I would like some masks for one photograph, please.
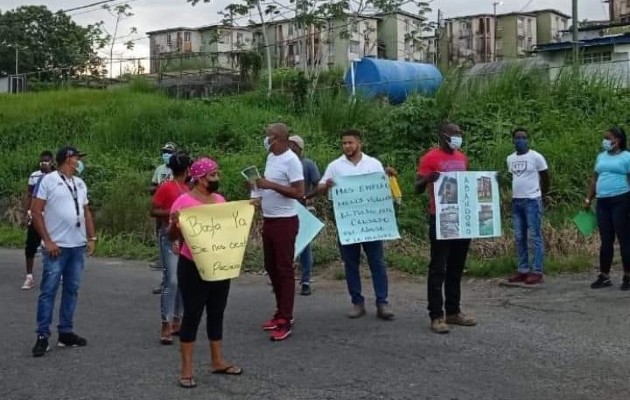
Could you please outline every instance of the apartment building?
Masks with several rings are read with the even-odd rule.
[[[604,0],[604,2],[607,2],[609,6],[609,18],[611,22],[615,23],[619,23],[621,22],[626,23],[630,22],[630,0]]]
[[[418,15],[399,10],[398,12],[386,14],[377,14],[381,18],[378,22],[378,57],[393,60],[400,60],[414,62],[418,62],[435,63],[437,47],[435,43],[435,36],[425,37],[423,30],[423,22]]]
[[[558,42],[562,41],[562,31],[567,28],[570,17],[556,10],[547,9],[523,13],[485,14],[446,19],[444,24],[439,31],[439,65],[444,71],[459,65],[484,63],[502,60],[516,59],[530,56],[537,45],[548,43]]]
[[[202,67],[215,67],[229,69],[236,69],[239,65],[239,52],[251,50],[252,42],[252,34],[250,29],[242,27],[230,27],[216,24],[199,27],[180,27],[148,32],[150,44],[150,73],[155,73],[170,69],[180,69]]]
[[[347,68],[352,60],[368,56],[377,56],[378,44],[377,39],[379,18],[375,16],[361,16],[357,19],[352,16],[326,21],[316,25],[301,26],[292,19],[273,21],[266,24],[267,34],[271,51],[273,68],[305,66],[317,65],[325,69],[334,68]],[[261,24],[252,27],[254,48],[258,48],[262,56],[265,56],[265,46]]]

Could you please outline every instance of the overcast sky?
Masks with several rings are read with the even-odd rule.
[[[201,3],[193,7],[184,0],[115,0],[112,4],[127,2],[133,7],[132,11],[135,15],[124,22],[120,30],[125,34],[133,26],[138,29],[138,33],[130,38],[137,39],[135,50],[129,51],[122,46],[115,46],[114,58],[129,57],[149,57],[148,39],[144,39],[146,31],[180,26],[193,27],[218,22],[221,18],[217,13],[230,3],[230,0],[214,0],[208,4]],[[492,13],[494,0],[433,0],[431,4],[435,20],[438,8],[442,11],[445,18],[481,13]],[[497,13],[505,13],[515,11],[529,11],[537,9],[553,8],[571,15],[571,0],[505,0],[497,8]],[[67,9],[93,3],[99,0],[50,0],[46,1],[12,0],[0,0],[0,9],[5,10],[28,4],[43,4],[52,10]],[[103,20],[108,28],[112,28],[115,19],[105,11],[96,7],[69,13],[77,23],[85,25]],[[597,20],[607,18],[607,5],[600,0],[579,0],[579,19]],[[248,19],[243,19],[240,23],[246,23]],[[287,4],[286,0],[279,0]]]

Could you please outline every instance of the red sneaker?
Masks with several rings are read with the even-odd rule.
[[[531,274],[518,272],[511,277],[507,279],[509,283],[525,283],[529,277],[530,275]]]
[[[525,282],[528,285],[533,285],[543,283],[543,275],[541,274],[535,274],[533,273],[528,276]]]
[[[280,323],[280,321],[285,321],[283,320],[275,317],[270,320],[264,323],[263,323],[261,327],[263,331],[269,331],[277,329]],[[290,322],[290,324],[292,327],[295,321],[295,320],[292,318]]]
[[[282,341],[288,338],[292,333],[291,324],[284,320],[278,320],[278,325],[276,329],[270,331],[270,339],[273,341]]]

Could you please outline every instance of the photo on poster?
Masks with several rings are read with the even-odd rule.
[[[440,228],[441,238],[446,239],[455,239],[460,237],[460,209],[458,205],[448,205],[450,206],[441,207],[439,211]]]
[[[479,175],[477,179],[477,197],[479,203],[491,203],[493,200],[493,192],[492,187],[493,177],[488,175]]]
[[[479,237],[490,236],[495,236],[495,231],[494,226],[495,224],[493,206],[491,205],[480,205],[478,213],[479,229]]]
[[[447,176],[442,179],[438,190],[439,204],[458,204],[458,183],[456,178]]]

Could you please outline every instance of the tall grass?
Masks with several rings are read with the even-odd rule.
[[[269,99],[257,92],[206,101],[173,100],[153,91],[143,83],[131,88],[111,91],[63,91],[0,97],[0,145],[5,156],[0,166],[0,195],[3,215],[16,208],[15,197],[24,191],[28,174],[35,168],[38,154],[44,149],[55,149],[70,142],[89,153],[85,175],[98,216],[98,226],[110,235],[123,234],[152,244],[151,222],[148,216],[148,186],[152,171],[159,163],[159,147],[168,140],[186,146],[194,155],[209,155],[219,160],[223,174],[221,189],[231,200],[246,197],[239,171],[249,165],[263,166],[265,157],[262,141],[266,124],[279,121],[287,123],[306,140],[306,153],[323,168],[340,154],[338,132],[354,126],[366,132],[366,151],[398,169],[405,203],[399,211],[399,223],[404,232],[405,240],[392,245],[396,254],[389,261],[407,270],[414,270],[420,253],[426,256],[426,197],[412,195],[418,157],[437,142],[436,125],[447,119],[461,125],[465,133],[464,151],[469,155],[472,169],[506,171],[505,159],[512,150],[510,131],[517,126],[529,128],[532,146],[547,158],[552,176],[552,203],[547,212],[547,237],[557,237],[558,232],[572,232],[568,219],[583,197],[603,131],[610,125],[627,125],[630,97],[610,80],[584,77],[567,70],[552,81],[534,70],[510,69],[497,76],[468,77],[457,75],[447,77],[434,98],[413,97],[399,107],[363,99],[350,101],[343,92],[319,92],[308,109],[297,113],[291,106],[291,96],[279,94]],[[506,236],[499,240],[479,242],[474,249],[478,264],[486,267],[489,259],[511,258],[513,250],[509,230],[509,218],[506,214]],[[581,254],[588,245],[576,237],[575,241],[553,242],[552,254],[559,257],[569,254]],[[509,180],[505,180],[505,196],[509,199]]]

